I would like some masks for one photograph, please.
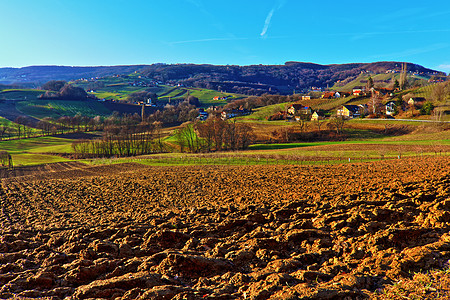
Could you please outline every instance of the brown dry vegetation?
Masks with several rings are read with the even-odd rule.
[[[60,168],[40,169],[1,180],[0,197],[0,298],[19,297],[61,299],[68,297],[75,299],[99,298],[118,299],[345,299],[404,297],[416,293],[431,298],[450,296],[449,285],[428,285],[429,280],[414,273],[426,270],[445,268],[450,257],[450,156],[441,156],[330,166],[228,166],[154,167],[133,164],[90,167],[80,164],[66,165]],[[421,280],[425,286],[422,290],[400,286],[391,284],[400,281],[417,283]],[[442,271],[438,275],[441,282],[448,282],[448,274]]]

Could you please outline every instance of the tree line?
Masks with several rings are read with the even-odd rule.
[[[191,153],[205,152],[235,150],[245,150],[252,143],[255,137],[253,130],[250,125],[243,123],[238,123],[234,120],[232,121],[224,120],[214,117],[210,117],[204,122],[200,122],[198,121],[184,126],[176,131],[175,136],[181,152],[193,152]]]
[[[100,139],[90,140],[79,140],[72,143],[72,147],[76,156],[79,158],[93,157],[97,158],[102,157],[125,157],[155,153],[159,153],[165,151],[161,138],[161,122],[150,123],[144,122],[136,123],[130,118],[131,123],[123,122],[119,124],[110,123],[105,126]]]

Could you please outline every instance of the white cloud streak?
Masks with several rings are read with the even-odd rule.
[[[263,37],[265,36],[270,25],[272,17],[275,11],[275,9],[272,9],[267,16],[265,22],[264,26],[260,35]]]
[[[280,9],[284,6],[287,0],[277,0],[276,4],[275,5],[269,12],[265,20],[265,22],[262,30],[260,36],[264,38],[265,38],[268,30],[271,24],[272,18],[275,12]]]

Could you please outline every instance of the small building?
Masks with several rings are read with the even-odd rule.
[[[230,110],[226,110],[221,113],[221,119],[223,120],[230,119],[230,118],[242,116],[249,115],[251,114],[251,110],[245,109],[234,109]]]
[[[337,115],[346,118],[353,118],[361,116],[361,114],[360,107],[357,105],[344,105],[343,107],[337,110]]]
[[[310,115],[311,113],[311,108],[309,107],[303,106],[303,105],[298,103],[294,103],[287,109],[287,113],[292,116],[299,115]]]
[[[365,92],[365,87],[357,86],[353,88],[352,93],[353,95],[358,96],[363,95]]]
[[[426,100],[424,97],[411,97],[408,101],[408,105],[411,106],[419,106],[421,107]]]
[[[322,99],[332,99],[336,98],[335,93],[336,92],[324,92],[322,95]]]
[[[386,115],[391,116],[395,114],[397,110],[397,106],[395,101],[390,101],[386,103],[385,106]]]
[[[341,97],[348,97],[352,95],[352,93],[350,92],[345,92],[341,91],[339,92]]]
[[[312,97],[308,95],[306,96],[302,96],[302,100],[310,100],[311,98]]]
[[[208,120],[206,119],[210,116],[209,115],[206,111],[203,110],[205,109],[200,109],[199,112],[199,116],[196,118],[200,120],[201,121],[203,121]]]
[[[311,122],[312,121],[322,120],[325,119],[325,115],[322,113],[324,112],[316,111],[312,114],[311,118]]]

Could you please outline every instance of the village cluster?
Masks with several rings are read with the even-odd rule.
[[[310,95],[302,96],[300,101],[292,104],[284,111],[278,112],[271,116],[269,120],[279,120],[283,119],[288,120],[308,120],[315,121],[324,119],[328,116],[332,115],[348,119],[366,117],[376,117],[393,118],[393,116],[406,111],[420,111],[427,100],[423,97],[412,97],[394,98],[395,89],[383,88],[373,88],[368,89],[359,86],[354,88],[351,92],[335,91],[327,91],[322,93],[319,100],[328,100],[347,97],[354,96],[351,102],[358,102],[362,99],[369,99],[368,103],[360,104],[346,104],[341,106],[334,112],[322,110],[314,110],[310,107],[301,103],[312,99]]]

